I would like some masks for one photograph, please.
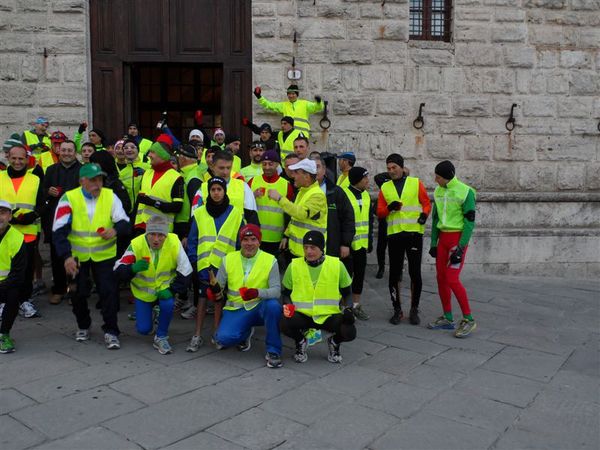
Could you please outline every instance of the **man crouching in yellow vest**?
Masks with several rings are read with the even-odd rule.
[[[282,310],[279,300],[280,292],[280,282],[278,265],[274,256],[259,249],[262,237],[260,228],[254,224],[247,224],[240,229],[239,235],[241,250],[227,254],[223,259],[217,274],[217,287],[223,287],[227,296],[221,321],[214,337],[218,347],[228,347],[236,345],[241,352],[250,350],[254,327],[264,325],[266,329],[266,358],[268,368],[277,368],[282,366],[280,355],[282,348],[279,326]]]
[[[175,233],[169,233],[170,222],[160,216],[151,216],[147,221],[145,234],[133,239],[124,254],[115,265],[114,271],[121,280],[131,281],[131,291],[135,298],[136,320],[136,329],[140,334],[147,335],[153,330],[153,306],[157,301],[159,306],[158,323],[153,345],[162,355],[172,353],[172,349],[168,341],[168,329],[173,315],[174,303],[174,293],[186,293],[192,271],[192,267],[180,241]]]
[[[304,258],[294,258],[283,276],[282,298],[284,303],[283,310],[284,317],[280,325],[282,333],[295,340],[296,350],[293,357],[296,362],[303,363],[308,359],[307,351],[308,343],[303,333],[308,329],[322,329],[334,334],[327,339],[329,352],[328,361],[332,363],[341,363],[340,343],[355,340],[356,334],[351,299],[351,278],[339,258],[324,255],[325,239],[322,233],[313,230],[306,233],[303,238]],[[340,309],[340,297],[343,301],[344,309]]]

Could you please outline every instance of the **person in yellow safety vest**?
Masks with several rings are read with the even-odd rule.
[[[283,318],[280,324],[281,332],[295,341],[295,353],[292,358],[298,363],[305,363],[308,358],[307,352],[308,342],[304,334],[309,329],[325,330],[334,334],[327,339],[329,352],[328,361],[332,363],[341,363],[340,343],[355,340],[356,334],[355,319],[351,305],[351,278],[345,267],[338,258],[324,255],[325,239],[322,233],[310,230],[303,238],[303,257],[294,258],[285,273],[282,282]]]
[[[88,138],[89,142],[95,146],[96,151],[100,151],[105,150],[106,139],[105,135],[102,130],[96,128],[92,128],[88,133]],[[78,152],[81,151],[82,147],[83,134],[86,130],[88,126],[87,122],[83,121],[79,126],[77,131],[74,135],[74,139],[73,139],[76,144]]]
[[[239,136],[233,135],[229,135],[226,140],[226,145],[224,150],[231,152],[233,155],[232,173],[240,173],[242,168],[242,163],[241,159],[238,155],[240,150],[241,140]]]
[[[317,181],[317,169],[315,161],[304,159],[289,167],[293,172],[294,182],[299,191],[293,203],[275,189],[269,189],[268,196],[278,204],[291,219],[287,227],[280,245],[281,250],[288,248],[292,257],[298,257],[303,255],[303,237],[308,231],[315,230],[323,233],[326,239],[327,227],[327,202],[325,194],[321,189]]]
[[[172,231],[175,215],[183,208],[184,194],[184,184],[183,177],[172,167],[170,159],[171,155],[167,145],[160,142],[154,142],[147,154],[151,164],[151,168],[145,171],[142,177],[140,189],[137,198],[137,210],[134,228],[134,234],[138,235],[144,233],[146,221],[152,216],[163,216],[170,222]]]
[[[124,159],[122,162],[117,161],[116,164],[119,174],[119,178],[127,191],[130,200],[131,210],[127,211],[130,216],[130,220],[133,221],[135,209],[135,203],[141,186],[141,182],[144,172],[150,168],[150,165],[141,161],[138,147],[134,140],[126,139],[122,146]]]
[[[259,141],[254,141],[249,147],[249,154],[251,162],[250,165],[243,167],[240,172],[248,184],[252,178],[258,176],[262,175],[263,171],[261,161],[262,163],[262,157],[265,151],[265,146],[263,142]]]
[[[135,299],[135,306],[136,328],[139,334],[148,335],[153,330],[153,305],[157,302],[159,308],[157,329],[153,340],[153,346],[163,355],[172,353],[172,349],[168,339],[168,330],[173,314],[175,293],[187,292],[187,288],[192,271],[189,260],[177,235],[168,232],[169,224],[164,218],[157,216],[152,216],[147,223],[146,233],[133,239],[120,260],[116,262],[114,270],[120,280],[130,282],[132,293]]]
[[[352,292],[353,310],[356,318],[360,320],[368,320],[369,316],[363,309],[360,303],[364,280],[367,261],[367,254],[371,252],[373,247],[373,228],[374,210],[368,190],[369,184],[368,171],[364,168],[356,166],[350,169],[348,173],[349,186],[343,189],[349,199],[354,211],[355,223],[355,234],[352,241],[350,250],[351,258]]]
[[[434,192],[435,203],[432,218],[432,227],[430,255],[436,259],[436,276],[438,284],[438,290],[444,314],[436,320],[428,324],[429,329],[455,329],[452,313],[451,295],[454,294],[459,304],[463,316],[455,333],[456,338],[464,338],[475,330],[477,326],[472,316],[467,293],[460,280],[460,273],[464,265],[468,244],[475,226],[476,194],[475,190],[458,179],[455,175],[455,166],[446,159],[435,166],[435,180],[438,185]]]
[[[409,321],[412,325],[418,325],[420,321],[418,309],[422,287],[421,266],[423,239],[426,220],[431,211],[431,204],[426,190],[422,182],[416,177],[407,176],[404,167],[404,160],[401,155],[394,153],[386,157],[386,166],[390,179],[382,184],[378,199],[377,214],[380,219],[387,218],[387,230],[390,267],[388,286],[394,312],[389,322],[397,326],[403,317],[400,296],[400,283],[402,276],[405,254],[407,259],[410,278],[411,302]]]
[[[263,97],[261,88],[258,85],[254,90],[254,94],[260,105],[264,108],[281,114],[293,118],[295,128],[303,133],[306,137],[310,137],[310,115],[323,110],[324,106],[321,96],[315,95],[315,102],[313,102],[298,98],[299,94],[299,87],[293,83],[287,89],[287,96],[288,100],[283,102],[272,102]]]
[[[103,320],[104,341],[107,349],[120,349],[119,332],[117,314],[119,307],[119,288],[113,272],[113,266],[117,256],[117,237],[128,235],[130,230],[129,219],[118,197],[109,189],[103,187],[103,179],[106,175],[98,164],[90,163],[81,167],[79,173],[80,187],[68,191],[62,195],[55,212],[53,227],[53,243],[56,249],[57,256],[63,260],[66,273],[76,283],[76,288],[71,297],[73,312],[76,318],[78,329],[75,334],[75,340],[79,342],[89,340],[91,321],[88,299],[92,283],[90,277],[93,276],[94,283],[98,292]]]
[[[231,177],[233,159],[233,155],[227,151],[216,151],[212,157],[212,165],[209,169],[215,177],[219,177],[225,179],[227,183],[227,192],[229,200],[233,206],[243,210],[245,219],[249,223],[253,223],[259,225],[256,202],[253,193],[247,183],[239,179]],[[204,182],[193,197],[192,206],[192,213],[199,207],[203,205],[208,195],[208,185]]]
[[[175,222],[174,231],[183,242],[185,247],[185,242],[189,233],[189,225],[191,214],[191,203],[198,187],[191,193],[188,188],[190,180],[200,180],[199,169],[197,162],[197,149],[193,145],[187,144],[182,144],[175,152],[180,173],[184,181],[184,199],[182,209],[175,215]]]
[[[348,178],[348,174],[350,170],[356,163],[356,158],[353,152],[345,152],[341,154],[336,156],[340,170],[340,175],[337,180],[336,184],[344,189],[350,185]]]
[[[305,159],[309,157],[310,149],[310,145],[308,139],[303,135],[299,135],[294,141],[294,154],[301,160]]]
[[[131,140],[134,141],[138,148],[139,152],[142,156],[142,159],[146,155],[152,144],[152,142],[150,139],[144,138],[140,135],[138,123],[132,120],[128,125],[127,137]]]
[[[39,156],[43,151],[52,148],[50,136],[47,132],[49,125],[49,121],[47,118],[39,116],[32,124],[32,128],[23,132],[21,136],[21,142],[28,147],[35,157]]]
[[[241,250],[228,254],[222,261],[216,278],[218,284],[209,288],[214,295],[219,296],[224,292],[226,298],[222,318],[214,338],[217,346],[222,348],[236,346],[241,352],[250,351],[255,326],[266,326],[266,358],[268,368],[277,368],[282,366],[281,357],[282,345],[279,328],[282,309],[279,300],[281,289],[278,265],[274,256],[259,249],[261,241],[261,232],[259,227],[253,224],[248,224],[241,228],[239,235]]]
[[[289,154],[294,153],[294,143],[296,139],[300,136],[304,136],[304,133],[294,128],[294,119],[288,116],[284,116],[281,120],[281,130],[277,134],[277,142],[280,150],[281,158],[285,158]]]
[[[269,197],[267,193],[270,189],[274,189],[289,200],[293,202],[294,196],[294,192],[291,184],[285,179],[278,175],[278,171],[280,163],[280,158],[275,150],[267,150],[262,157],[262,162],[263,174],[255,177],[250,180],[249,184],[255,196],[258,209],[258,215],[261,226],[262,237],[261,244],[261,249],[277,257],[280,255],[280,244],[284,234],[289,218],[278,203]]]
[[[27,268],[25,276],[25,281],[19,293],[19,313],[26,318],[36,317],[37,313],[32,299],[35,256],[38,248],[39,220],[45,209],[45,205],[42,185],[43,171],[37,164],[32,171],[28,171],[28,151],[21,145],[11,148],[8,153],[8,159],[9,165],[6,171],[0,172],[0,194],[3,199],[14,205],[11,224],[24,235],[25,248],[27,257]]]
[[[58,157],[61,143],[66,141],[67,139],[66,135],[60,131],[56,131],[51,134],[51,138],[52,146],[50,151],[46,151],[42,153],[38,156],[37,164],[41,167],[44,173],[45,174],[48,167],[58,162]]]
[[[214,177],[207,182],[208,193],[206,203],[194,211],[187,246],[187,253],[197,276],[199,288],[197,304],[193,306],[194,310],[186,311],[185,317],[196,317],[195,331],[186,350],[193,353],[202,345],[201,332],[205,316],[208,296],[207,289],[214,284],[214,276],[221,264],[221,260],[228,254],[239,249],[238,233],[243,223],[243,210],[231,203],[227,193],[228,187],[224,178]],[[213,335],[218,327],[223,306],[218,300],[215,304],[215,312],[213,326]],[[214,296],[209,299],[215,301]]]
[[[19,310],[19,301],[20,291],[25,280],[27,257],[22,233],[11,225],[13,204],[0,197],[0,298],[3,303],[0,314],[0,354],[10,353],[15,351],[14,341],[9,335]]]

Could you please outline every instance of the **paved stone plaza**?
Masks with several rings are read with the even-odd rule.
[[[0,446],[3,450],[32,448],[55,449],[292,449],[504,449],[527,448],[552,449],[599,448],[599,392],[598,305],[600,286],[595,282],[557,279],[493,277],[464,274],[479,329],[470,338],[459,340],[446,331],[432,331],[404,323],[395,327],[386,322],[391,309],[386,295],[387,283],[375,279],[370,265],[364,305],[373,318],[359,324],[357,341],[342,346],[343,365],[327,363],[325,343],[309,348],[309,362],[298,365],[291,360],[291,342],[285,337],[284,368],[277,370],[265,368],[262,329],[256,333],[252,350],[243,354],[234,349],[217,351],[207,344],[196,354],[184,352],[193,324],[176,317],[172,324],[171,338],[175,353],[163,357],[152,348],[150,338],[137,336],[126,314],[133,309],[125,301],[120,316],[123,333],[121,351],[107,351],[103,345],[98,312],[94,312],[93,341],[79,344],[73,340],[75,322],[67,303],[52,307],[42,297],[38,300],[43,316],[37,319],[18,319],[13,332],[18,352],[0,357]],[[433,273],[425,273],[421,317],[427,321],[440,312]]]

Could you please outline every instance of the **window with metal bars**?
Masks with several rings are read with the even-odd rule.
[[[452,0],[410,0],[410,39],[417,40],[433,40],[450,42],[451,38],[451,18]]]

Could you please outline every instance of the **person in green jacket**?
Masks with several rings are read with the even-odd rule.
[[[310,137],[310,123],[309,119],[311,114],[324,110],[324,103],[320,95],[316,95],[314,102],[299,98],[299,87],[293,83],[287,89],[287,101],[279,102],[272,102],[263,97],[261,87],[257,86],[253,92],[257,99],[260,105],[264,108],[281,114],[285,117],[291,117],[294,121],[294,128],[303,133],[306,137]]]
[[[467,293],[459,277],[464,264],[468,245],[475,225],[475,201],[476,193],[474,189],[459,180],[455,175],[455,167],[450,161],[446,160],[439,163],[435,169],[435,180],[438,185],[434,191],[435,206],[433,216],[430,255],[436,259],[436,270],[439,294],[444,314],[427,326],[431,329],[444,329],[455,330],[455,325],[452,313],[451,294],[454,293],[462,312],[463,316],[455,332],[456,338],[462,338],[467,336],[478,327],[472,316]]]

